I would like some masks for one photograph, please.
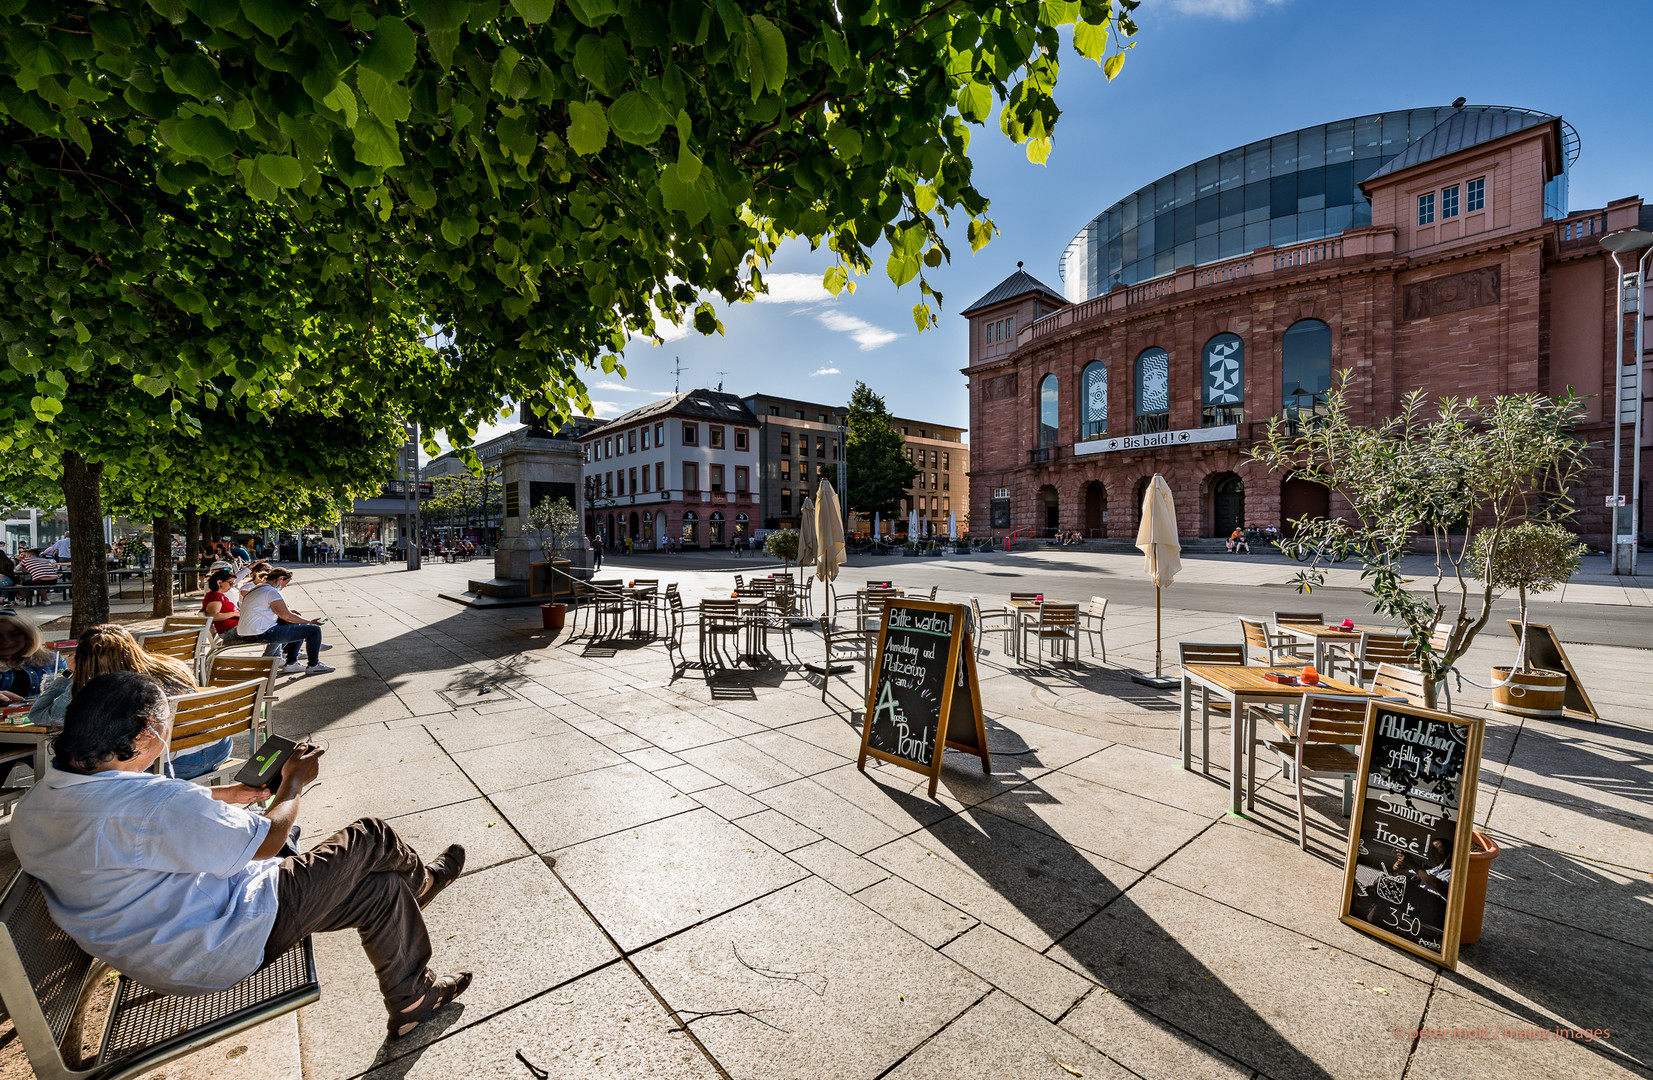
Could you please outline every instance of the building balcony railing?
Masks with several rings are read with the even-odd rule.
[[[1169,430],[1169,412],[1160,413],[1140,414],[1135,417],[1133,434],[1140,435],[1154,434]]]
[[[1556,224],[1558,243],[1566,245],[1576,245],[1584,241],[1590,241],[1606,232],[1606,212],[1598,212],[1588,215],[1564,220]]]
[[[409,488],[409,481],[398,479],[384,481],[381,491],[381,497],[392,498],[404,498]],[[424,501],[433,498],[433,483],[429,481],[421,481],[416,484],[417,497]]]
[[[1019,330],[1014,344],[1018,348],[1066,329],[1142,305],[1156,303],[1182,293],[1270,274],[1296,271],[1302,267],[1350,257],[1385,257],[1395,254],[1395,232],[1391,229],[1362,228],[1334,237],[1277,248],[1261,247],[1247,255],[1199,267],[1186,267],[1171,274],[1135,285],[1122,287],[1079,304],[1063,308]]]
[[[1054,445],[1031,449],[1029,459],[1031,464],[1044,464],[1058,459],[1060,447]]]

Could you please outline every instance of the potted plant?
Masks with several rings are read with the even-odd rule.
[[[1492,666],[1494,709],[1531,717],[1561,717],[1567,676],[1564,672],[1536,668],[1528,661],[1527,638],[1529,596],[1555,590],[1566,583],[1577,570],[1585,547],[1567,530],[1558,524],[1528,522],[1509,528],[1500,534],[1482,533],[1470,550],[1476,577],[1499,590],[1516,589],[1520,613],[1520,634],[1514,666]]]
[[[560,558],[569,540],[578,531],[580,524],[579,514],[564,497],[553,500],[547,499],[530,508],[527,525],[537,533],[539,545],[551,575],[553,598],[564,591],[572,595],[572,561]],[[562,629],[566,618],[567,604],[554,600],[541,606],[543,626],[548,629]]]

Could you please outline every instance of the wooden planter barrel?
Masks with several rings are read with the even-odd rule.
[[[1562,717],[1567,676],[1564,672],[1540,669],[1532,671],[1512,673],[1511,667],[1495,666],[1491,669],[1494,683],[1506,683],[1492,689],[1493,707],[1501,711],[1528,717]]]

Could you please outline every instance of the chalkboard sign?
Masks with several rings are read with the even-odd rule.
[[[1461,886],[1468,866],[1484,721],[1390,701],[1374,700],[1368,705],[1360,764],[1358,795],[1351,824],[1341,921],[1455,971],[1464,898]]]
[[[1563,672],[1567,676],[1563,704],[1565,713],[1593,719],[1600,719],[1581,682],[1550,626],[1546,624],[1528,623],[1527,663],[1530,667]],[[1512,619],[1507,621],[1518,642],[1521,638],[1520,621]]]
[[[869,755],[929,775],[929,795],[934,798],[946,746],[978,755],[984,774],[991,771],[966,607],[915,600],[890,601],[880,627],[872,680],[865,706],[862,747],[857,766],[864,770]]]

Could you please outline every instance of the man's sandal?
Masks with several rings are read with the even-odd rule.
[[[391,1015],[386,1024],[389,1039],[398,1039],[407,1035],[466,990],[472,981],[472,972],[465,971],[435,980],[423,996],[412,1006]]]
[[[437,895],[457,878],[463,870],[466,854],[464,847],[459,844],[452,844],[436,860],[426,866],[428,881],[426,889],[417,899],[418,908],[424,909],[435,899]]]

